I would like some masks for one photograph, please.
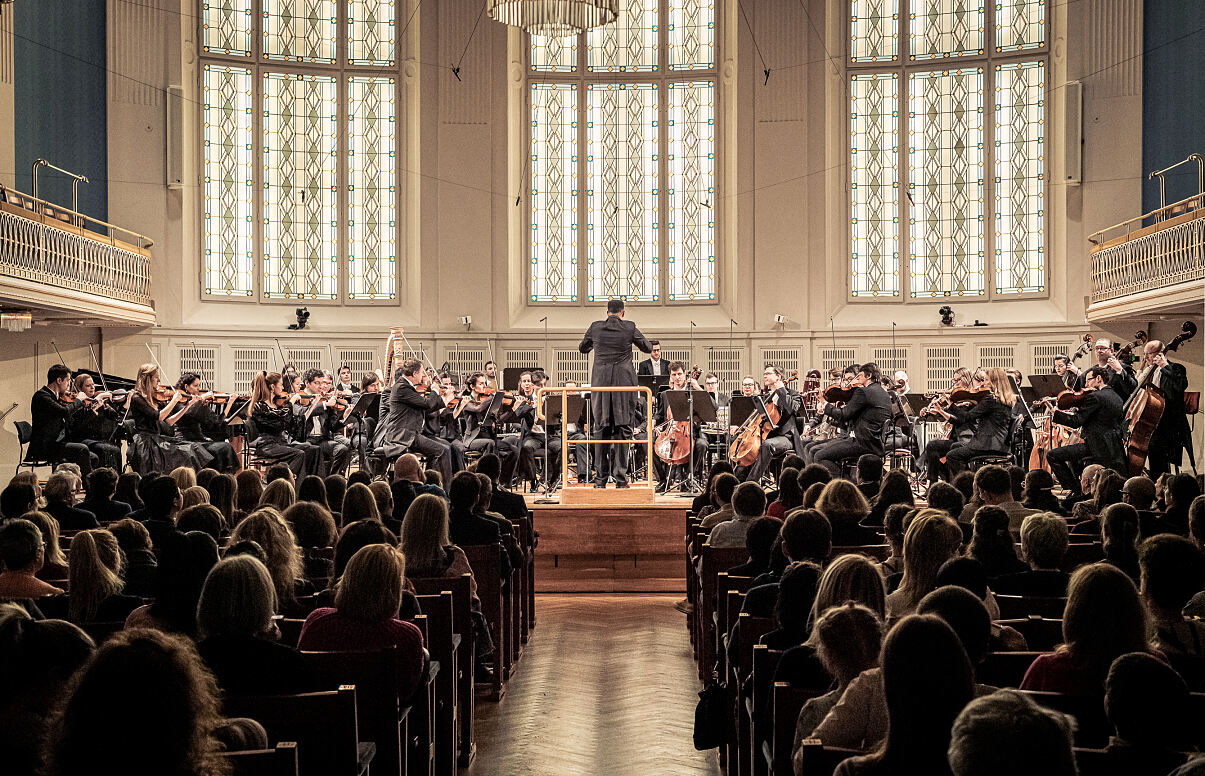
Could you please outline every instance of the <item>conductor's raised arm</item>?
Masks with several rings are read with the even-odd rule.
[[[633,344],[642,352],[647,353],[651,353],[651,346],[649,342],[639,330],[640,329],[633,327]],[[586,350],[582,350],[581,352],[589,352]],[[589,337],[589,331],[586,336]]]
[[[590,353],[594,347],[594,338],[593,340],[595,325],[597,324],[592,324],[584,335],[582,340],[579,344],[579,352],[585,354]]]

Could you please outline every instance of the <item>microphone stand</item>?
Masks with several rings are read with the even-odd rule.
[[[550,478],[549,468],[550,446],[550,428],[546,421],[544,429],[544,474],[543,493],[548,498],[554,491]],[[546,364],[545,375],[547,375],[550,361],[549,356],[548,317],[544,316],[541,321],[544,325],[545,353],[545,360]],[[562,394],[562,424],[564,421],[564,394]],[[540,414],[536,412],[537,420]]]
[[[680,484],[685,490],[678,497],[691,498],[702,491],[695,477],[695,439],[694,389],[687,383],[689,412],[688,432],[689,436],[688,443],[689,454],[688,463],[688,475]],[[694,355],[693,344],[693,332],[696,325],[694,321],[690,321],[690,349],[692,360]]]

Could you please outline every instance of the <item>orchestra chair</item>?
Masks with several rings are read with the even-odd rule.
[[[14,474],[19,474],[22,468],[28,468],[32,471],[40,467],[53,467],[56,462],[46,459],[28,459],[26,448],[32,438],[32,425],[26,421],[15,421],[14,426],[17,432],[19,448],[18,462]]]
[[[1019,415],[1012,418],[1002,451],[987,452],[970,458],[967,462],[967,469],[973,472],[982,466],[992,464],[1007,467],[1015,463],[1020,465],[1023,457],[1023,441],[1024,425],[1028,418],[1024,415]]]
[[[773,650],[762,644],[754,644],[751,649],[751,669],[747,683],[748,689],[744,694],[743,707],[749,729],[751,773],[755,776],[767,775],[763,744],[772,743],[772,696],[774,683],[773,678],[785,651]],[[742,632],[741,639],[744,644],[745,636]]]
[[[295,742],[300,776],[365,776],[378,750],[375,743],[361,740],[357,717],[357,693],[355,685],[340,685],[337,690],[287,695],[241,696],[227,696],[223,701],[222,714],[228,717],[246,717],[258,721],[266,730],[270,740],[284,740]]]
[[[299,776],[299,762],[296,742],[287,741],[276,743],[274,748],[261,750],[252,750],[222,753],[221,757],[231,765],[232,776]]]
[[[1035,615],[1050,619],[1062,619],[1066,603],[1066,597],[1027,596],[996,594],[996,601],[1000,611],[1000,619],[1019,619]]]

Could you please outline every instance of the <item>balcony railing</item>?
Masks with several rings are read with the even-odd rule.
[[[1095,246],[1090,250],[1092,278],[1091,302],[1096,303],[1134,294],[1205,280],[1205,192],[1193,196],[1093,234],[1088,238]]]
[[[0,276],[18,278],[144,306],[151,307],[150,282],[151,240],[147,237],[14,190],[0,187]]]

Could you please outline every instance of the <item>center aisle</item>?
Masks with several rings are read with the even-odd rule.
[[[477,756],[467,776],[563,776],[578,774],[651,776],[657,774],[720,774],[716,751],[696,752],[692,745],[693,715],[699,695],[684,616],[672,607],[680,595],[548,594],[536,597],[537,627],[500,704],[478,703],[476,725]]]

